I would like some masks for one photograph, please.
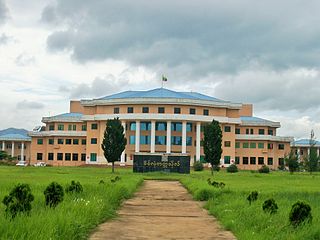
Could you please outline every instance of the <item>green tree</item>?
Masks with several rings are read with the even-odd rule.
[[[8,153],[4,151],[0,151],[0,160],[6,160],[10,158],[10,155],[6,154]]]
[[[222,151],[222,133],[221,128],[218,121],[213,120],[210,124],[204,126],[204,131],[203,146],[205,157],[205,161],[211,164],[211,173],[213,176],[213,169],[219,168]]]
[[[124,129],[119,118],[115,118],[113,119],[107,120],[106,127],[104,134],[103,142],[102,142],[101,146],[104,152],[104,155],[107,160],[107,161],[112,163],[112,172],[114,172],[114,162],[119,161],[121,155],[125,148],[127,141],[124,134]]]
[[[285,162],[288,167],[291,174],[294,174],[292,173],[298,171],[299,167],[299,164],[298,157],[294,150],[291,150],[289,154],[286,156],[285,157]]]
[[[317,148],[315,147],[316,143],[315,136],[314,137],[314,132],[312,129],[311,132],[309,142],[310,148],[309,153],[305,159],[305,166],[306,170],[310,172],[311,173],[318,170],[318,164],[319,158],[317,154]]]

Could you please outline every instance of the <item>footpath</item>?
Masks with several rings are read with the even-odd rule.
[[[216,240],[237,239],[231,232],[223,230],[216,219],[208,214],[206,210],[201,207],[201,203],[193,200],[191,196],[183,186],[177,181],[149,181],[144,181],[143,185],[133,198],[126,201],[118,212],[119,216],[115,219],[102,224],[95,231],[90,237],[91,240],[114,239],[126,240],[145,239],[199,239],[203,240],[216,239]]]

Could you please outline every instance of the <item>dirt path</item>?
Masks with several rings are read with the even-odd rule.
[[[208,215],[207,211],[201,208],[200,203],[192,200],[192,197],[180,183],[175,181],[145,181],[140,190],[136,193],[134,198],[127,200],[119,211],[119,218],[109,222],[100,225],[90,238],[91,240],[110,239],[236,239],[231,232],[222,230],[216,219]]]

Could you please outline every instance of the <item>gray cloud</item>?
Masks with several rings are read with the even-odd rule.
[[[16,65],[22,67],[34,64],[35,62],[35,57],[31,55],[25,53],[21,53],[23,54],[18,55],[15,60]]]
[[[8,8],[7,8],[4,0],[0,0],[0,25],[4,23],[8,16]]]
[[[11,41],[13,38],[9,36],[8,36],[4,33],[3,32],[0,36],[0,45],[4,45]]]
[[[45,105],[43,103],[32,101],[26,100],[22,100],[24,101],[21,101],[16,104],[16,108],[19,109],[23,110],[30,109],[43,109]]]

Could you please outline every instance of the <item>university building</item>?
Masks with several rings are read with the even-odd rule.
[[[223,135],[221,165],[225,167],[235,162],[242,169],[258,169],[264,164],[275,170],[283,161],[284,157],[290,150],[290,143],[294,138],[277,136],[277,130],[280,126],[280,122],[275,122],[253,116],[253,106],[249,104],[233,103],[195,92],[178,92],[163,88],[158,88],[146,91],[127,91],[96,99],[74,101],[70,101],[70,112],[48,117],[43,117],[42,121],[45,126],[29,133],[31,137],[31,164],[41,161],[54,166],[75,166],[89,164],[107,164],[101,148],[101,144],[107,120],[119,117],[122,123],[127,140],[127,146],[119,161],[119,165],[133,165],[133,155],[142,153],[149,154],[165,154],[186,155],[190,156],[191,164],[196,160],[203,161],[204,155],[201,141],[203,137],[203,126],[214,119],[220,122]]]

